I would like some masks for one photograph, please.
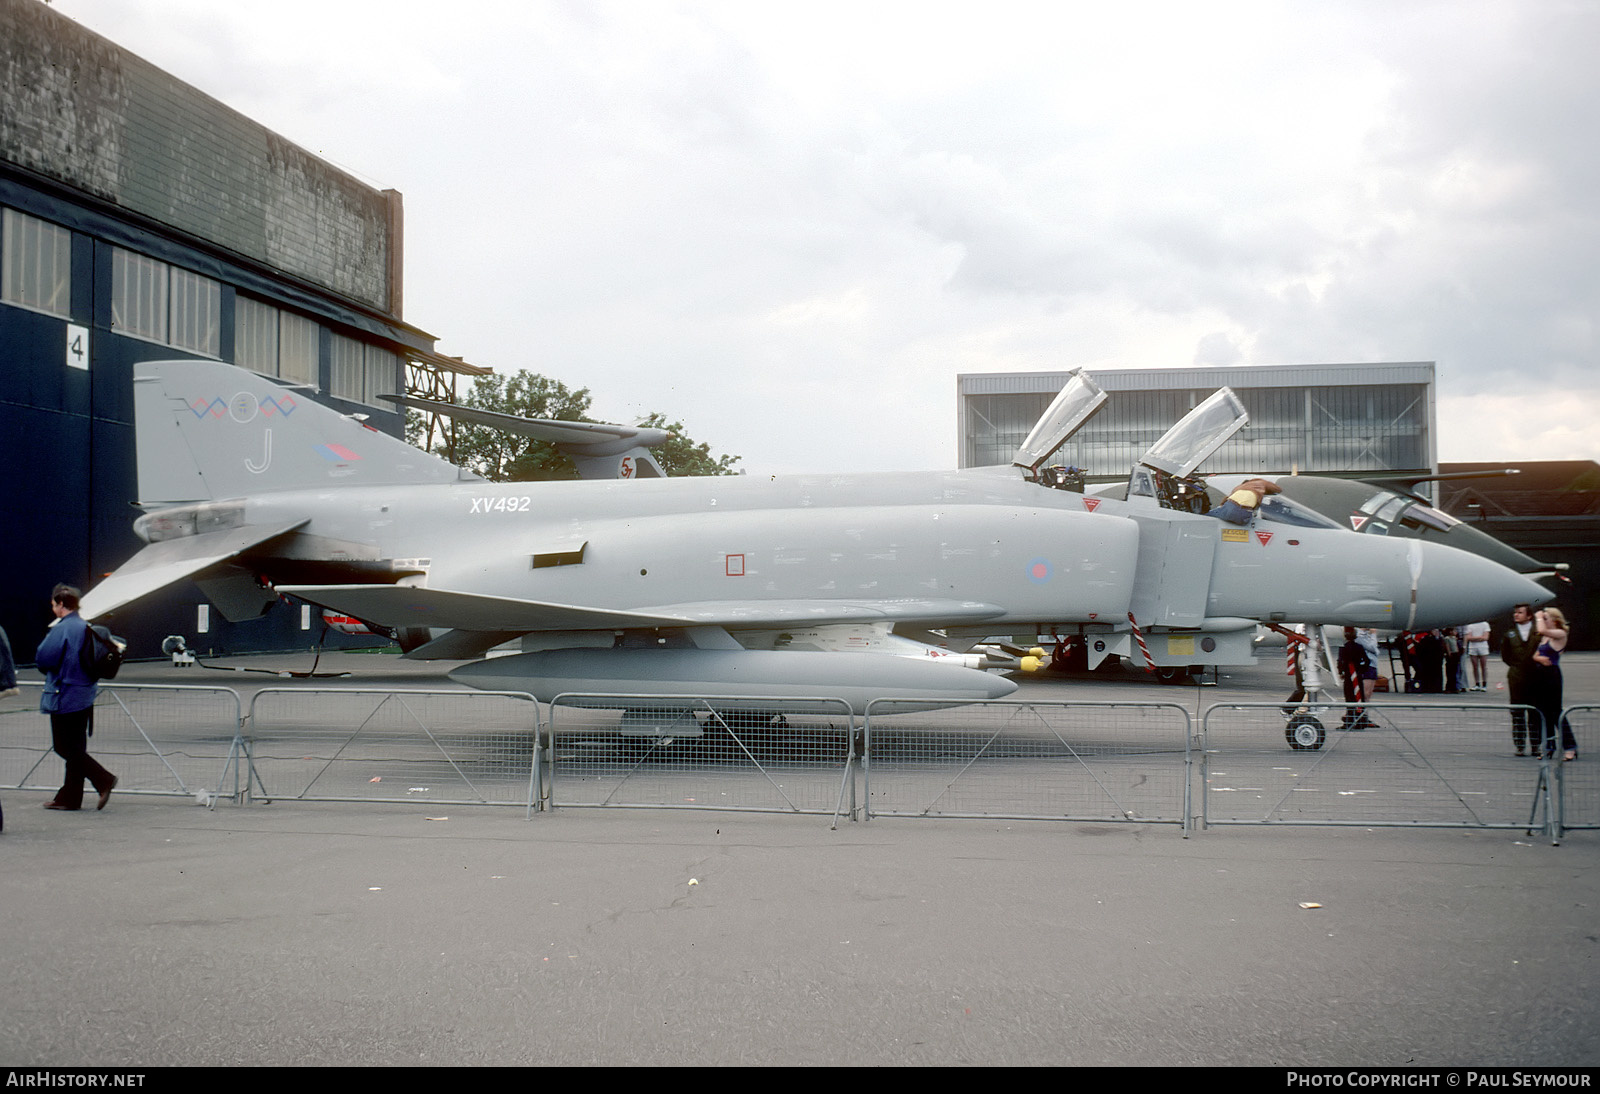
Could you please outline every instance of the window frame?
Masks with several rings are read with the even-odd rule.
[[[0,302],[71,322],[72,256],[72,232],[68,228],[5,206],[0,217]],[[47,292],[43,290],[47,252],[53,283]]]

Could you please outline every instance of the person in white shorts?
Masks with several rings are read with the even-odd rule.
[[[1471,691],[1486,691],[1490,627],[1487,622],[1476,622],[1466,626],[1463,633],[1466,642],[1472,677]]]

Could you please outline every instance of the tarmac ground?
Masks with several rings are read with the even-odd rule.
[[[564,809],[526,821],[504,808],[293,802],[202,810],[177,799],[118,794],[104,812],[47,813],[44,793],[8,791],[0,852],[6,864],[0,1066],[95,1066],[356,1064],[1071,1064],[1596,1066],[1600,1050],[1600,832],[1572,831],[1559,846],[1506,829],[1214,828],[1185,838],[1176,826],[927,819],[829,825],[812,816]],[[1226,674],[1218,687],[1155,687],[1136,675],[1026,682],[1025,697],[1172,699],[1198,705],[1282,697],[1282,669],[1269,664]],[[355,667],[351,686],[444,687],[439,668],[373,655],[337,654],[319,667]],[[282,685],[278,678],[133,664],[128,681]],[[1600,700],[1600,653],[1565,658],[1568,704]],[[309,668],[307,653],[230,663]],[[1488,693],[1448,698],[1504,704],[1497,661]]]

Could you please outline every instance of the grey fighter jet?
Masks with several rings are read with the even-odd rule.
[[[1138,629],[1157,654],[1179,658],[1268,622],[1419,628],[1454,624],[1551,598],[1540,586],[1498,564],[1431,542],[1356,535],[1292,503],[1245,526],[1158,505],[1156,497],[1096,498],[1041,482],[1040,464],[1085,417],[1071,407],[1096,398],[1091,378],[1077,373],[1015,467],[960,471],[491,484],[254,374],[218,362],[166,361],[135,367],[141,551],[84,597],[83,615],[97,618],[173,582],[191,577],[229,620],[257,616],[282,593],[402,634],[436,634],[408,656],[468,659],[521,635],[524,653],[463,666],[455,676],[477,687],[528,691],[545,700],[573,690],[677,696],[840,696],[859,711],[871,697],[896,696],[945,705],[1004,695],[1012,681],[949,661],[803,648],[794,635],[873,624],[962,651],[990,637]]]

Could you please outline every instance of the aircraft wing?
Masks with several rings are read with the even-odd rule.
[[[998,606],[973,602],[917,599],[836,601],[812,600],[699,602],[621,610],[523,600],[400,585],[329,585],[321,586],[278,586],[279,591],[384,627],[426,626],[466,631],[517,634],[545,630],[591,630],[699,626],[721,626],[735,628],[870,621],[977,622],[1004,614]]]
[[[307,518],[276,525],[248,525],[151,543],[82,597],[80,612],[84,619],[94,619],[181,579],[198,573],[257,545],[303,527]]]

